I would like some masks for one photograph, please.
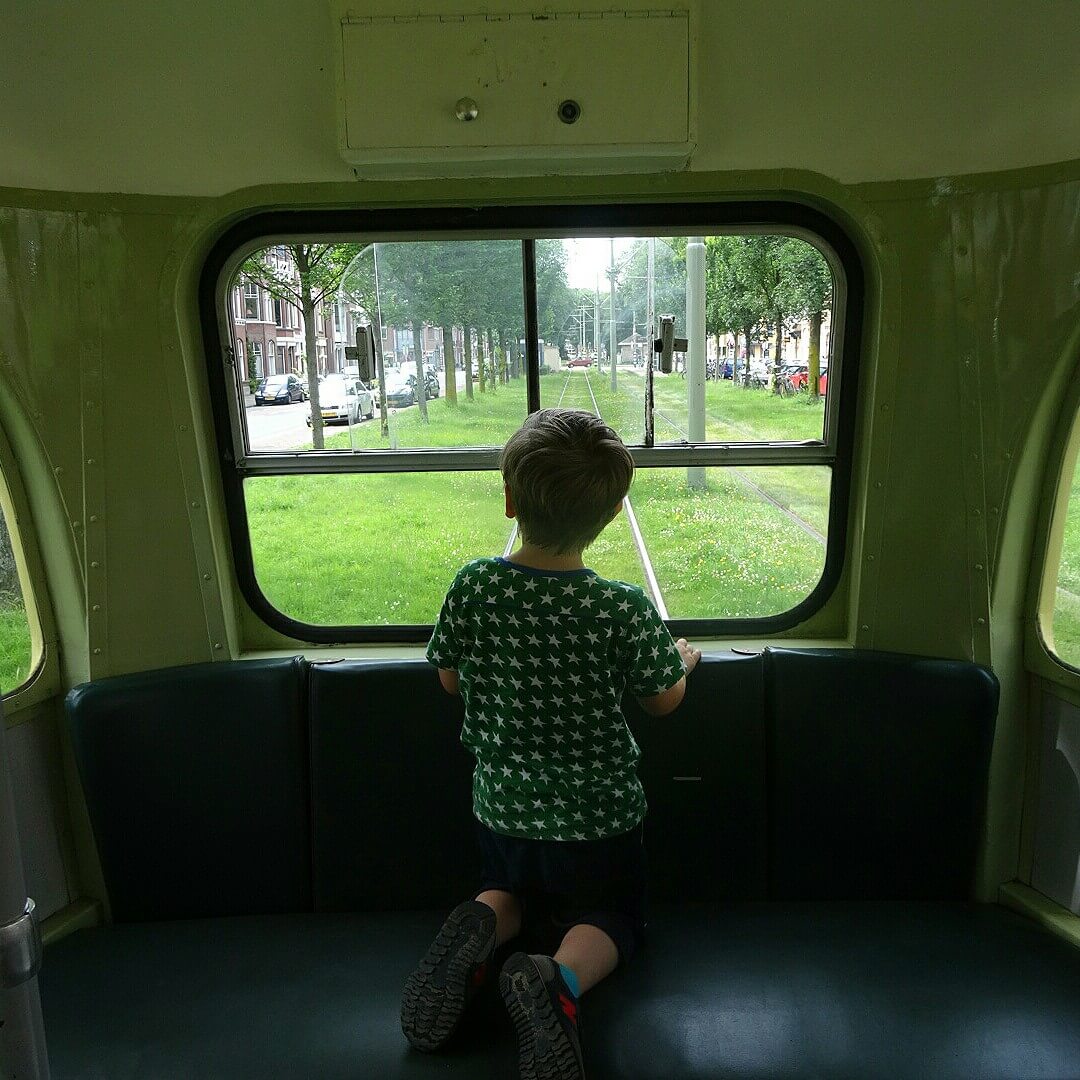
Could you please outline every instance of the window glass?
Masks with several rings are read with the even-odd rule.
[[[1080,489],[1080,461],[1078,461],[1067,497],[1063,535],[1053,604],[1051,634],[1047,636],[1053,652],[1067,664],[1080,669]]]
[[[312,450],[347,450],[496,445],[505,441],[526,417],[523,301],[520,242],[492,240],[374,244],[296,244],[286,247],[287,256],[257,250],[240,266],[240,280],[256,279],[282,302],[292,298],[302,311],[296,336],[296,368],[307,382],[314,376],[307,365],[299,265],[311,265],[311,304],[333,304],[334,319],[317,318],[317,333],[331,338],[316,345],[319,374],[360,375],[355,345],[357,327],[377,327],[375,368],[368,381],[373,397],[374,411],[363,410],[359,421],[319,408],[320,431],[314,431],[310,385],[304,401],[288,402],[287,412],[244,410],[247,443],[250,453]]]
[[[28,680],[34,669],[30,630],[22,585],[5,516],[0,510],[0,693],[10,693]]]
[[[296,621],[335,625],[433,622],[454,572],[469,559],[506,553],[516,536],[515,523],[505,518],[501,477],[494,471],[267,477],[247,480],[245,489],[256,574],[262,592],[273,605]],[[830,470],[812,467],[751,467],[702,469],[638,469],[624,512],[615,518],[585,555],[586,564],[603,576],[640,585],[671,618],[761,617],[785,611],[809,595],[822,575],[826,547]]]
[[[499,227],[477,224],[466,239],[451,239],[458,217],[409,211],[394,218],[378,235],[411,239],[370,241],[321,229],[318,240],[224,251],[214,269],[221,320],[239,322],[225,298],[255,299],[276,322],[254,390],[230,402],[229,431],[219,430],[223,468],[237,530],[238,565],[255,569],[242,584],[269,622],[277,612],[307,626],[311,640],[364,640],[364,633],[331,637],[331,628],[431,624],[455,571],[468,559],[510,552],[518,536],[506,517],[496,453],[533,408],[561,406],[597,413],[630,444],[637,466],[629,501],[585,555],[599,575],[642,585],[667,619],[692,621],[770,619],[797,608],[843,560],[825,558],[830,543],[843,543],[844,507],[829,528],[834,470],[849,468],[851,416],[840,415],[841,326],[861,304],[859,266],[845,237],[823,222],[821,247],[779,230],[813,235],[799,211],[772,232],[706,231],[704,235],[557,236],[549,222],[532,241],[519,214],[498,239]],[[670,372],[662,371],[652,348],[662,316],[672,316],[676,340],[701,327],[701,349],[676,346]],[[539,370],[530,378],[525,326],[535,327]],[[653,438],[645,437],[646,391],[653,386]],[[248,332],[225,324],[222,340]]]
[[[831,343],[832,273],[823,255],[805,240],[781,235],[703,236],[701,300],[704,308],[705,354],[704,432],[693,441],[721,442],[822,440]],[[687,236],[553,239],[538,242],[538,295],[542,335],[559,347],[544,359],[548,366],[593,375],[588,384],[548,381],[543,405],[599,408],[628,443],[643,442],[645,369],[658,316],[673,315],[676,338],[687,338]],[[689,441],[688,356],[676,350],[671,372],[654,371],[655,442]],[[564,267],[564,296],[545,307],[540,291],[543,251]],[[614,373],[608,358],[616,356]]]

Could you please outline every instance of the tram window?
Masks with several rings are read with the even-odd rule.
[[[776,234],[701,236],[699,301],[705,349],[699,362],[705,382],[701,429],[691,432],[691,398],[688,382],[695,361],[685,352],[675,352],[671,372],[654,372],[655,442],[798,442],[824,439],[832,337],[835,277],[822,252],[802,238]],[[566,275],[574,305],[564,318],[556,338],[566,364],[593,370],[594,384],[612,390],[603,413],[628,443],[641,443],[644,436],[644,380],[659,315],[673,314],[677,337],[689,338],[688,311],[693,305],[687,236],[616,237],[578,237],[538,242],[538,252],[557,245],[565,250]],[[542,404],[557,406],[562,388],[551,382]],[[591,399],[576,400],[577,407],[595,407]],[[609,355],[617,357],[613,376]]]
[[[468,559],[509,551],[516,537],[513,523],[504,518],[498,451],[531,409],[556,405],[596,411],[623,436],[638,466],[626,509],[588,550],[587,561],[598,574],[642,585],[681,632],[763,632],[795,625],[827,596],[841,569],[852,436],[854,359],[842,345],[858,339],[862,277],[853,246],[834,225],[813,212],[789,207],[771,231],[752,212],[709,207],[730,228],[690,229],[698,208],[682,206],[678,231],[653,230],[665,208],[644,208],[645,233],[628,227],[636,208],[540,208],[534,229],[527,210],[363,212],[347,220],[324,215],[308,235],[286,227],[304,216],[274,215],[260,234],[258,218],[219,245],[204,273],[204,307],[222,349],[210,368],[217,390],[216,413],[238,570],[250,603],[269,624],[310,641],[423,640],[454,572]],[[702,351],[676,352],[669,372],[652,353],[660,315],[673,315],[676,336],[705,341]],[[238,319],[228,298],[253,295],[252,282],[265,297],[266,328]],[[225,380],[230,364],[267,355],[266,369]],[[652,364],[653,433],[646,436],[646,374]],[[603,236],[604,214],[619,221],[621,232]],[[314,296],[301,296],[301,279],[311,280]],[[567,217],[588,227],[560,229]]]
[[[27,598],[5,512],[5,507],[9,505],[5,489],[0,504],[0,693],[7,694],[18,688],[28,680],[36,667],[37,658],[33,654],[33,646],[26,603]],[[4,483],[0,477],[0,487]]]
[[[1055,582],[1049,635],[1044,621],[1044,638],[1058,658],[1070,666],[1080,669],[1080,459],[1073,468],[1069,486],[1060,490],[1059,499],[1063,499],[1064,520],[1061,536],[1061,547]]]
[[[303,315],[305,299],[299,266],[312,264],[308,297],[315,315],[315,354],[319,383],[321,430],[315,432],[308,385],[303,396],[286,392],[281,381],[252,387],[255,408],[242,410],[247,449],[252,454],[314,450],[351,451],[386,448],[459,447],[503,443],[526,416],[524,327],[521,246],[513,240],[278,245],[252,252],[237,270],[238,287],[248,299],[262,290],[299,313],[285,369],[309,380],[308,343]],[[379,326],[374,369],[362,372],[360,356],[354,355],[357,328]],[[238,341],[237,355],[248,355],[276,326],[252,328],[250,314],[257,302],[247,299],[250,317],[236,328],[247,332],[249,344]],[[342,376],[365,383],[354,401],[341,401]],[[281,413],[262,406],[286,405]]]

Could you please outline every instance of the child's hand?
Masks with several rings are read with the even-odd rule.
[[[676,645],[680,653],[683,660],[685,671],[685,675],[689,675],[693,671],[701,657],[701,651],[698,649],[689,645],[686,639],[681,638],[676,641]]]

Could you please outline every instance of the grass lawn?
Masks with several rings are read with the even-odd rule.
[[[0,693],[7,693],[15,689],[27,680],[30,674],[31,648],[29,628],[24,608],[19,605],[0,607]]]
[[[500,478],[493,472],[258,478],[245,483],[257,579],[272,604],[300,621],[329,624],[431,622],[454,572],[469,558],[503,552],[513,524],[503,516]],[[688,492],[685,469],[639,470],[630,494],[664,597],[672,617],[773,615],[793,606],[814,587],[824,563],[824,547],[746,482],[756,485],[822,533],[826,532],[830,470],[816,467],[709,469],[706,491]],[[415,406],[391,415],[392,440],[380,440],[378,420],[327,436],[327,448],[500,445],[525,417],[525,380],[517,380],[450,408],[443,397],[429,403],[430,425],[423,425]],[[811,438],[821,432],[822,404],[809,406],[803,398],[779,399],[724,383],[708,385],[709,435],[715,438]],[[607,377],[576,371],[541,378],[542,404],[593,409],[590,387],[603,417],[630,441],[641,441],[643,377],[620,371],[618,389],[613,394]],[[587,563],[604,576],[645,585],[645,575],[624,514],[619,516],[586,554]],[[674,420],[680,394],[685,418],[685,381],[676,377],[657,381],[657,404]]]

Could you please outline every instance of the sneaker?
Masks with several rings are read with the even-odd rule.
[[[500,991],[518,1035],[520,1077],[524,1080],[584,1080],[584,1067],[578,1030],[577,1003],[563,980],[559,967],[550,956],[528,955],[518,952],[510,956],[502,968],[499,981]]]
[[[454,1032],[469,1002],[486,980],[488,963],[496,943],[496,913],[485,904],[472,900],[461,904],[449,915],[423,959],[406,981],[401,1002],[401,1028],[411,1045],[427,1053],[440,1048]]]

